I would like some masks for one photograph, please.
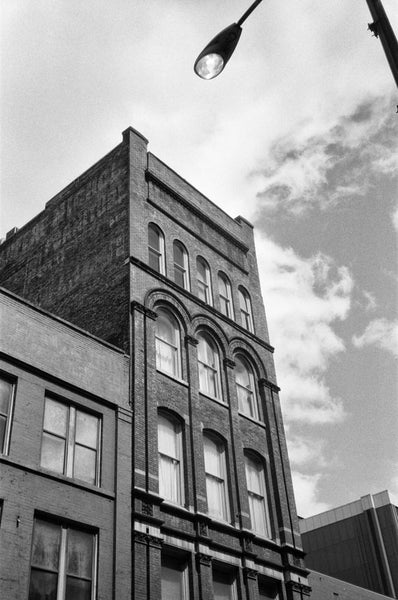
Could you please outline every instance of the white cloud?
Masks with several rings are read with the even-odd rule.
[[[262,238],[258,233],[256,240],[260,277],[270,331],[271,342],[276,348],[275,355],[278,377],[282,390],[282,405],[284,409],[284,416],[287,421],[303,421],[313,423],[324,423],[337,422],[344,418],[344,409],[340,399],[333,397],[324,379],[326,372],[331,360],[345,349],[343,341],[333,330],[333,322],[347,318],[350,307],[353,282],[350,274],[345,267],[337,267],[329,257],[319,254],[308,259],[302,258],[290,248],[282,248],[271,240]]]
[[[317,499],[319,494],[318,485],[322,475],[320,472],[313,475],[307,475],[293,470],[292,473],[293,484],[298,515],[302,517],[308,517],[325,511],[329,509],[330,505]]]
[[[316,439],[294,435],[287,435],[287,440],[290,463],[293,468],[306,466],[313,468],[327,465],[324,456],[324,440],[320,439]]]
[[[392,214],[392,219],[394,227],[398,232],[398,205],[394,210]]]
[[[362,348],[366,346],[374,346],[386,350],[398,358],[398,321],[393,322],[383,318],[373,320],[369,323],[362,335],[353,335],[352,342],[356,348]]]

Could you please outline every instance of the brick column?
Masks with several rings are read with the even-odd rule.
[[[214,598],[212,576],[212,557],[208,555],[203,552],[199,552],[196,557],[196,562],[198,575],[199,585],[199,596],[200,600],[211,600]]]

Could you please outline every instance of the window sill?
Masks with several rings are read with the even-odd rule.
[[[266,427],[265,423],[259,419],[256,419],[240,411],[238,411],[238,414],[242,417],[243,417],[265,429]]]
[[[229,405],[225,402],[215,397],[208,395],[203,392],[199,391],[199,395],[203,397],[213,401],[226,408],[229,408]]]
[[[184,386],[185,387],[189,387],[188,382],[173,375],[169,373],[163,371],[159,369],[155,369],[157,370],[157,372],[171,380]]]

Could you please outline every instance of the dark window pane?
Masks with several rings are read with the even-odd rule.
[[[41,466],[48,469],[61,474],[64,472],[65,442],[65,440],[43,432],[41,462]]]
[[[68,412],[68,407],[60,403],[50,399],[46,399],[45,407],[44,424],[44,429],[60,436],[66,437]]]
[[[158,231],[155,227],[151,226],[149,226],[148,231],[148,244],[150,247],[159,251],[160,249],[160,235]]]
[[[76,530],[70,529],[68,533],[67,562],[67,574],[79,577],[91,578],[92,574],[93,537],[91,534]]]
[[[185,287],[185,280],[184,271],[178,270],[180,269],[175,268],[174,275],[175,282],[180,286],[183,287]]]
[[[12,389],[12,384],[0,378],[0,412],[4,414],[8,414],[9,406],[11,397]]]
[[[76,442],[82,444],[91,448],[97,448],[98,426],[98,418],[83,412],[77,411],[76,416]]]
[[[96,469],[96,451],[77,445],[75,447],[74,469],[73,474],[76,478],[86,482],[94,484],[95,483]]]
[[[91,600],[91,582],[73,578],[71,577],[67,577],[66,586],[65,600]]]
[[[5,435],[6,425],[7,421],[5,417],[0,415],[0,452],[4,451]]]
[[[178,265],[182,267],[184,267],[184,251],[181,245],[176,243],[175,243],[173,248],[174,252],[174,262]]]
[[[59,560],[60,536],[61,530],[58,525],[39,520],[35,520],[34,529],[32,559],[32,565],[41,567],[45,569],[57,571],[58,570]]]
[[[160,255],[150,250],[149,251],[149,266],[155,270],[159,272],[160,272]]]
[[[57,592],[57,581],[58,577],[57,574],[32,569],[31,574],[29,594],[29,600],[56,600]]]

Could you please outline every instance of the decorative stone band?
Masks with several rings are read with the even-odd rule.
[[[140,312],[150,319],[156,320],[157,318],[157,313],[146,307],[140,303],[136,301],[132,301],[131,304],[131,310]]]

